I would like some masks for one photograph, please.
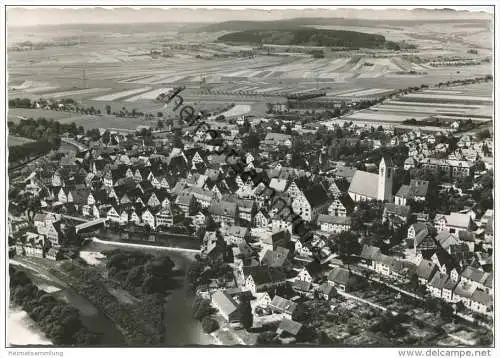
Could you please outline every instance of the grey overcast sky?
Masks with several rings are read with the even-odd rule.
[[[274,20],[295,17],[337,17],[360,18],[399,19],[418,19],[433,18],[437,19],[452,18],[492,18],[493,6],[442,6],[455,11],[432,10],[430,6],[420,6],[427,9],[416,11],[406,7],[362,7],[358,6],[323,9],[314,8],[300,9],[291,9],[275,8],[271,10],[262,8],[243,9],[245,8],[231,9],[221,7],[208,9],[172,8],[149,7],[141,8],[122,7],[116,8],[91,7],[67,8],[45,7],[41,8],[33,7],[25,8],[12,6],[7,8],[7,26],[26,26],[80,23],[105,23],[186,22],[216,22],[232,20]]]

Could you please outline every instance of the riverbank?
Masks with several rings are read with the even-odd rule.
[[[114,246],[120,248],[124,247],[142,249],[162,250],[166,251],[175,252],[179,252],[192,253],[194,259],[194,254],[199,254],[201,250],[197,249],[189,249],[173,247],[169,247],[160,245],[150,244],[134,243],[119,241],[114,241],[102,240],[96,237],[92,237],[89,241],[103,245]]]
[[[36,345],[53,345],[53,344],[38,327],[34,321],[28,316],[27,312],[17,307],[9,305],[7,323],[7,346]]]
[[[146,233],[139,231],[134,232],[128,231],[114,231],[110,229],[102,228],[96,232],[94,236],[102,240],[113,242],[133,243],[138,244],[144,244],[152,246],[161,246],[182,249],[199,250],[202,242],[196,237],[187,235],[164,232],[154,232]]]
[[[55,263],[51,261],[43,259],[30,259],[23,257],[10,259],[10,264],[23,267],[38,288],[50,293],[56,298],[66,302],[78,310],[83,324],[92,332],[98,334],[101,338],[100,345],[111,346],[119,346],[124,344],[124,337],[114,323],[99,309],[85,297],[78,292],[68,283],[50,273],[49,271]]]
[[[92,240],[85,245],[85,250],[90,251],[104,252],[117,249],[132,250],[130,251],[139,250],[143,252],[154,254],[164,254],[169,256],[175,264],[176,269],[182,273],[182,282],[179,288],[173,290],[167,295],[165,306],[165,340],[164,342],[166,346],[188,346],[197,345],[201,346],[212,345],[220,345],[220,342],[212,336],[204,333],[200,322],[192,318],[192,305],[195,295],[189,288],[186,278],[186,274],[189,268],[194,261],[196,253],[183,250],[179,250],[163,247],[147,245],[123,245],[119,242],[112,242],[100,240]]]

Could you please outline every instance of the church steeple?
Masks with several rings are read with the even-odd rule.
[[[378,195],[377,199],[383,201],[392,202],[392,198],[393,180],[394,170],[392,162],[390,158],[383,156],[380,163],[379,168],[378,191]]]

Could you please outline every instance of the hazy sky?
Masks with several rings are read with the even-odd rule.
[[[348,8],[344,7],[325,9],[310,8],[306,9],[262,9],[245,9],[241,8],[235,9],[220,8],[205,9],[173,8],[167,9],[154,6],[139,9],[128,7],[113,8],[93,7],[65,8],[7,7],[7,25],[12,26],[18,26],[51,25],[77,23],[134,23],[157,22],[215,22],[231,20],[274,20],[293,17],[336,17],[394,19],[439,18],[474,17],[491,17],[490,14],[476,12],[478,11],[493,12],[493,7],[481,6],[476,7],[470,6],[445,6],[456,10],[460,12],[442,11],[410,11],[411,8],[398,7],[385,10],[390,7],[376,7],[359,9],[360,6]],[[423,6],[419,8],[431,8],[428,6]]]

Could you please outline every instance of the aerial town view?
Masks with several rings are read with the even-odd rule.
[[[118,8],[34,8],[6,7],[7,89],[5,145],[8,149],[7,216],[7,345],[65,347],[301,346],[354,347],[492,347],[494,342],[494,248],[493,11],[455,8],[414,8],[260,9]]]

